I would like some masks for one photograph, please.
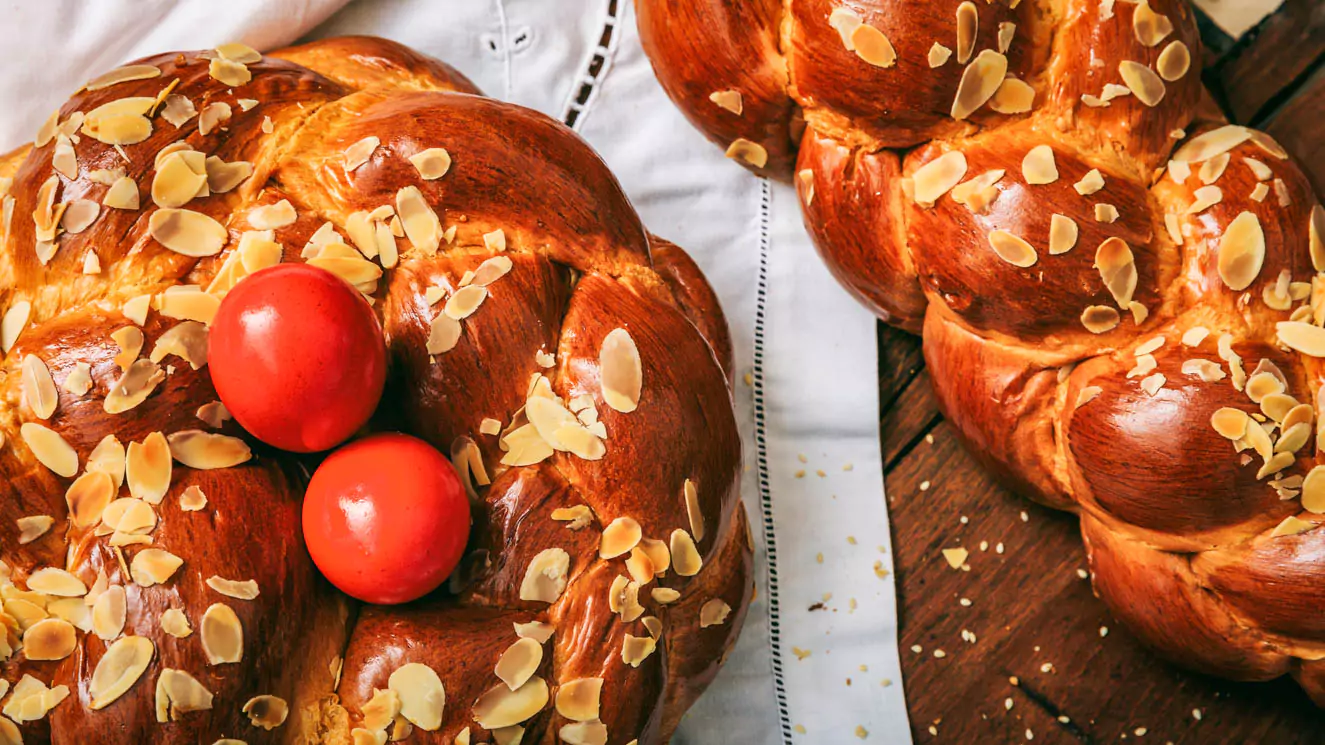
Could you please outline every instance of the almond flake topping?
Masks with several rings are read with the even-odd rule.
[[[897,57],[895,50],[888,38],[878,28],[862,23],[851,32],[851,41],[857,56],[868,64],[878,67],[887,68],[895,65]]]
[[[171,94],[166,97],[160,113],[161,118],[178,129],[182,125],[198,114],[196,107],[191,100],[184,96],[176,94]]]
[[[1074,184],[1074,188],[1080,195],[1085,196],[1093,195],[1103,189],[1105,185],[1105,180],[1099,169],[1093,169],[1083,176],[1081,180]]]
[[[155,708],[157,722],[177,721],[181,714],[198,711],[210,710],[212,706],[213,694],[191,675],[181,670],[170,668],[164,668],[158,678],[155,693]]]
[[[1120,316],[1117,310],[1108,306],[1093,305],[1086,308],[1081,317],[1082,324],[1090,333],[1100,334],[1111,330],[1117,326],[1120,320]]]
[[[253,75],[244,64],[218,57],[209,61],[209,76],[230,87],[236,87],[244,85],[251,81]]]
[[[947,63],[952,56],[953,50],[938,42],[934,42],[929,51],[927,60],[930,68],[937,68],[942,66]]]
[[[251,725],[268,731],[280,726],[285,722],[289,712],[289,707],[286,701],[279,697],[271,695],[259,695],[250,699],[243,705],[242,710],[248,717]]]
[[[200,134],[205,136],[209,134],[222,124],[230,119],[232,115],[232,108],[225,102],[214,102],[204,107],[199,115],[198,130]]]
[[[606,745],[608,740],[608,732],[605,724],[598,721],[574,722],[562,726],[558,731],[559,740],[566,745]],[[500,744],[498,745],[511,745],[510,743]]]
[[[521,600],[549,603],[556,602],[566,588],[570,566],[570,555],[562,548],[549,548],[540,552],[531,560],[522,582],[519,595]]]
[[[1000,114],[1016,114],[1028,112],[1033,108],[1035,92],[1033,87],[1022,80],[1010,76],[1005,78],[989,102],[990,109]]]
[[[77,636],[74,626],[65,620],[57,618],[48,618],[39,621],[28,627],[23,635],[23,650],[26,657],[31,660],[59,660],[69,656],[74,650],[77,644]]]
[[[1265,256],[1265,238],[1259,220],[1253,212],[1243,211],[1226,228],[1220,242],[1218,266],[1221,278],[1230,289],[1240,291],[1248,287],[1256,278],[1261,270]]]
[[[39,462],[57,475],[67,478],[73,478],[78,470],[78,455],[62,436],[51,429],[29,421],[20,427],[20,436]]]
[[[957,40],[957,60],[960,65],[969,62],[974,52],[978,29],[978,7],[968,0],[959,5],[956,14]]]
[[[731,142],[725,153],[726,157],[743,164],[758,168],[764,168],[768,160],[767,150],[760,144],[744,138],[737,138]]]
[[[182,207],[196,197],[204,195],[208,182],[206,171],[206,157],[203,153],[192,150],[175,150],[159,160],[151,188],[152,201],[158,206],[165,208],[177,208]]]
[[[1031,149],[1023,159],[1022,167],[1023,177],[1028,184],[1037,185],[1052,184],[1058,180],[1059,176],[1054,157],[1054,150],[1048,145],[1040,145]]]
[[[76,528],[88,528],[100,521],[102,513],[113,498],[117,488],[111,476],[103,472],[92,470],[90,461],[87,473],[75,480],[66,493],[66,500],[69,510],[70,519]]]
[[[149,234],[158,242],[167,248],[183,255],[193,257],[214,256],[222,250],[228,237],[225,227],[207,215],[189,210],[164,208],[154,211],[149,220]]]
[[[29,354],[24,357],[22,364],[22,386],[23,396],[29,407],[38,418],[48,420],[54,413],[58,404],[58,393],[48,368],[42,360],[34,355]]]
[[[54,523],[54,518],[48,515],[22,517],[15,520],[20,532],[18,543],[24,545],[31,543],[46,534]]]
[[[608,333],[601,344],[599,358],[601,373],[602,394],[606,404],[614,410],[625,413],[633,412],[638,406],[642,388],[642,365],[637,347],[629,332],[620,327]]]
[[[191,485],[184,490],[179,497],[181,510],[186,512],[199,511],[205,508],[207,504],[207,499],[201,488],[196,485]]]
[[[697,575],[702,568],[703,561],[695,545],[694,539],[684,529],[675,529],[670,536],[670,549],[672,557],[672,566],[679,575],[687,577]]]
[[[1005,171],[1001,169],[994,169],[966,181],[953,188],[950,192],[953,200],[965,206],[975,214],[983,214],[987,209],[998,197],[1001,192],[994,186],[1005,176]]]
[[[88,228],[100,214],[101,205],[94,201],[83,199],[75,199],[69,203],[63,214],[61,225],[67,234],[79,234]]]
[[[375,136],[368,136],[350,145],[344,152],[344,167],[347,172],[352,172],[369,161],[373,153],[380,145],[380,139]]]
[[[1052,214],[1049,237],[1049,255],[1059,255],[1070,251],[1076,244],[1078,237],[1078,227],[1072,219],[1064,215],[1058,214]]]
[[[90,365],[85,362],[77,362],[62,386],[66,392],[79,397],[84,396],[91,390],[93,383]]]
[[[1201,181],[1205,184],[1212,184],[1220,178],[1226,169],[1231,159],[1230,153],[1223,153],[1204,162],[1199,170],[1198,175]]]
[[[1128,88],[1143,104],[1152,108],[1158,105],[1164,97],[1166,91],[1164,83],[1160,76],[1148,67],[1139,63],[1131,61],[1124,61],[1119,64],[1119,72]]]
[[[207,470],[228,468],[247,462],[251,457],[251,452],[247,444],[238,438],[204,432],[199,430],[186,430],[169,435],[167,439],[174,459],[184,465],[197,470]]]
[[[156,78],[161,76],[162,72],[157,66],[142,64],[124,66],[111,70],[89,81],[83,88],[88,91],[97,91],[124,82]]]
[[[623,662],[633,668],[638,668],[656,649],[656,640],[650,637],[637,637],[630,634],[625,634],[623,641],[621,654]]]
[[[259,596],[259,588],[257,582],[251,579],[240,581],[225,579],[215,575],[206,579],[206,584],[215,591],[226,596],[242,600],[252,600]]]
[[[642,529],[638,522],[629,517],[617,517],[604,529],[601,537],[599,554],[602,559],[611,559],[626,554],[638,544],[642,537]]]
[[[590,524],[594,518],[592,510],[586,505],[580,505],[554,509],[550,516],[553,520],[568,523],[566,527],[571,530],[579,530]]]
[[[287,199],[283,199],[278,202],[258,207],[251,210],[247,217],[249,224],[257,230],[273,230],[293,224],[297,219],[297,212],[291,203]]]
[[[183,563],[183,559],[163,549],[148,548],[136,553],[131,561],[130,574],[135,583],[143,587],[151,587],[155,585],[164,583],[169,580]]]
[[[1131,302],[1138,278],[1133,253],[1125,242],[1118,238],[1114,237],[1105,240],[1097,250],[1094,267],[1099,271],[1102,280],[1120,308],[1126,309]]]
[[[12,304],[6,311],[0,322],[0,351],[6,354],[11,351],[19,336],[26,327],[30,318],[31,304],[27,301],[19,301]]]
[[[231,607],[223,603],[214,603],[207,608],[202,618],[200,636],[203,649],[210,665],[215,665],[240,662],[243,654],[243,630],[240,620]]]
[[[160,619],[161,629],[166,633],[177,638],[186,638],[192,634],[193,630],[186,615],[180,610],[176,608],[170,608],[163,613]]]
[[[488,297],[488,290],[482,285],[470,285],[457,290],[447,301],[442,311],[445,315],[457,321],[463,320],[473,314]]]
[[[543,649],[540,641],[532,638],[521,638],[507,649],[497,661],[494,672],[513,692],[524,685],[537,671],[543,660]]]
[[[40,681],[25,673],[18,683],[14,686],[7,702],[1,712],[7,717],[17,723],[40,720],[51,710],[66,698],[70,692],[68,686],[60,685],[50,688]]]
[[[1152,48],[1156,46],[1174,31],[1174,26],[1167,16],[1156,13],[1150,6],[1148,0],[1142,0],[1134,9],[1132,20],[1133,29],[1137,40],[1145,47]]]
[[[1025,268],[1033,265],[1038,261],[1038,256],[1033,247],[1025,240],[1007,231],[1001,230],[995,230],[990,233],[988,238],[990,246],[1001,259],[1017,267]]]
[[[1176,161],[1192,163],[1202,162],[1234,148],[1252,138],[1252,130],[1238,125],[1226,125],[1192,138],[1175,152],[1172,159]]]
[[[1325,513],[1325,466],[1314,466],[1308,473],[1301,485],[1301,504],[1304,509],[1314,514],[1320,514]]]
[[[1312,207],[1309,219],[1309,250],[1313,266],[1317,272],[1325,272],[1325,208],[1318,204]]]
[[[517,623],[513,624],[515,632],[520,638],[528,638],[533,639],[541,644],[546,642],[555,632],[555,628],[552,624],[536,621],[525,623]]]
[[[132,687],[150,665],[155,649],[150,639],[140,636],[127,636],[112,643],[98,661],[89,683],[90,709],[99,710],[114,702]]]
[[[701,629],[725,623],[732,609],[727,603],[720,599],[716,598],[708,601],[701,607],[699,624]]]
[[[65,570],[53,567],[43,567],[32,572],[28,577],[27,586],[29,590],[59,597],[81,597],[87,594],[87,587],[79,578]]]
[[[1186,211],[1187,214],[1197,214],[1213,206],[1222,202],[1222,191],[1219,186],[1208,185],[1195,189],[1193,193],[1195,200]]]
[[[1306,322],[1294,321],[1285,321],[1276,323],[1279,342],[1285,346],[1312,357],[1325,358],[1325,329]]]
[[[132,496],[151,504],[159,504],[169,489],[172,471],[172,460],[170,448],[166,438],[158,432],[150,435],[141,443],[130,443],[127,450],[126,477]]]
[[[417,187],[409,186],[398,190],[396,197],[396,211],[400,218],[404,232],[414,247],[428,255],[436,254],[442,237],[442,229],[439,219],[434,211],[424,198],[422,193]]]
[[[462,327],[460,322],[446,314],[442,312],[437,314],[431,323],[429,337],[426,343],[426,351],[431,355],[442,354],[449,351],[455,347],[462,333]]]
[[[475,720],[482,728],[493,730],[521,724],[539,713],[549,702],[549,688],[542,678],[535,676],[517,690],[511,691],[505,684],[500,684],[481,695],[474,705],[472,714]]]
[[[1156,61],[1156,70],[1162,79],[1170,82],[1177,81],[1187,74],[1191,66],[1191,54],[1187,45],[1181,41],[1175,40],[1165,47]]]
[[[743,103],[740,91],[733,89],[712,92],[709,96],[710,101],[721,108],[739,116],[743,110]]]
[[[447,150],[443,148],[429,148],[415,154],[409,158],[410,163],[414,166],[423,180],[435,180],[445,175],[451,167],[452,160]]]
[[[949,151],[922,166],[915,171],[912,177],[914,187],[913,197],[917,204],[927,208],[932,207],[937,200],[960,183],[967,171],[967,160],[961,151]]]
[[[1003,84],[1007,72],[1008,62],[1006,55],[987,49],[980,52],[976,57],[965,69],[957,90],[950,114],[954,119],[964,120],[990,100]]]
[[[600,714],[600,706],[601,690],[604,682],[602,678],[580,678],[565,682],[558,689],[555,701],[555,707],[558,713],[570,720],[581,722],[597,720]]]
[[[1308,531],[1317,527],[1317,523],[1304,520],[1294,516],[1287,516],[1272,532],[1270,537],[1279,537],[1295,535]]]
[[[683,485],[683,497],[685,502],[690,529],[696,540],[702,541],[705,535],[705,523],[701,505],[699,500],[697,487],[693,480],[687,478]]]

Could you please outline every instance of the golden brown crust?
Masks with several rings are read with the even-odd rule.
[[[785,94],[806,112],[795,176],[807,226],[827,264],[846,287],[885,321],[924,333],[924,352],[941,408],[961,438],[1002,480],[1039,501],[1080,514],[1099,593],[1110,609],[1168,657],[1208,672],[1257,681],[1291,672],[1317,701],[1325,701],[1324,630],[1306,609],[1325,603],[1325,556],[1316,550],[1325,511],[1325,476],[1318,433],[1325,351],[1325,216],[1304,174],[1270,137],[1225,123],[1199,81],[1201,44],[1186,0],[965,2],[790,0],[782,15],[757,13],[760,4],[693,0],[672,13],[663,2],[642,2],[641,32],[686,40],[647,48],[667,92],[710,137],[725,145],[738,136],[765,143],[768,77],[759,80],[757,113],[720,122],[698,92],[748,84],[745,70],[787,69]],[[778,35],[778,50],[728,43],[727,32],[694,22],[721,12],[743,20],[754,36]],[[1000,94],[961,117],[963,78],[981,79],[980,56],[996,70],[988,79]],[[967,63],[959,43],[964,16],[975,33]],[[697,47],[718,51],[698,62],[685,50]],[[1013,105],[1016,91],[1034,93],[1029,107]]]
[[[482,98],[471,83],[447,65],[380,38],[324,40],[241,63],[250,81],[217,79],[241,74],[216,51],[160,55],[140,62],[162,73],[79,92],[61,111],[59,136],[0,159],[0,192],[13,216],[0,238],[0,316],[13,348],[0,351],[0,532],[8,578],[0,583],[0,634],[22,632],[43,612],[64,614],[92,629],[81,593],[70,605],[40,593],[42,568],[66,569],[96,593],[126,591],[126,622],[106,637],[78,630],[74,650],[57,660],[28,660],[26,648],[8,655],[2,671],[11,688],[25,673],[70,695],[23,726],[25,742],[306,742],[347,744],[365,723],[364,707],[402,664],[420,662],[438,674],[448,699],[438,728],[416,727],[410,742],[451,742],[465,726],[482,743],[474,706],[498,681],[493,665],[519,637],[513,624],[541,620],[557,626],[538,671],[555,693],[577,677],[604,679],[600,716],[614,742],[661,743],[712,677],[735,639],[748,604],[752,557],[737,489],[740,453],[729,383],[731,342],[714,292],[682,249],[649,237],[606,165],[564,126],[532,111]],[[299,496],[307,475],[300,462],[254,443],[220,412],[205,364],[205,315],[231,285],[265,264],[332,259],[381,314],[391,360],[389,390],[372,426],[411,431],[457,459],[472,489],[475,522],[469,554],[449,587],[406,607],[357,610],[317,574],[301,539]],[[219,250],[197,257],[167,247],[152,225],[155,183],[177,141],[222,164],[247,161],[253,172],[237,184],[190,194],[182,208],[219,221]],[[644,537],[666,545],[676,530],[696,535],[698,573],[641,575],[640,614],[625,622],[608,598],[630,555],[599,558],[603,528],[617,517],[638,521]],[[554,397],[604,455],[584,448],[506,465],[514,425],[524,424],[530,396]],[[172,119],[187,106],[226,105],[229,117],[194,112],[175,127],[155,105],[145,109],[151,135],[118,149],[77,126],[77,114],[130,96],[155,97],[167,87]],[[91,678],[110,645],[131,637],[151,640],[151,661],[143,675],[106,707],[93,711]],[[42,201],[104,200],[121,170],[138,194],[140,208],[102,206],[83,230],[63,230],[43,249]],[[632,411],[605,393],[602,351],[607,335],[621,331],[635,347],[643,381]],[[241,659],[212,665],[201,640],[215,638],[203,615],[214,602],[231,607],[244,633]],[[531,565],[545,548],[570,556],[567,588],[553,603],[524,593]],[[428,351],[449,298],[475,284],[489,288],[481,306],[465,317],[453,345]],[[211,707],[171,712],[158,688],[170,668],[189,674],[213,697]],[[112,534],[103,499],[143,496],[152,527]],[[86,475],[72,511],[64,495],[95,461],[116,472],[126,461],[102,440],[111,433],[133,448],[131,486],[117,487],[122,475]],[[188,429],[206,432],[232,455],[208,464],[184,439],[170,439],[163,461],[139,455]],[[279,697],[290,709],[285,722],[268,731],[251,723],[244,704],[259,694]],[[527,741],[552,741],[565,721],[550,702],[524,721]],[[637,668],[622,660],[625,635],[647,638],[666,634]],[[431,148],[446,148],[448,169],[430,179],[413,157]],[[151,550],[168,551],[184,563],[152,583]],[[714,600],[731,607],[722,621],[699,630],[700,608]],[[215,579],[256,582],[257,597],[226,595]],[[40,192],[72,144],[77,171],[55,176],[56,191]],[[39,516],[53,519],[49,531],[20,544],[23,526]],[[419,206],[436,217],[436,233],[403,214]],[[671,608],[652,598],[650,589],[666,586],[681,593]],[[593,509],[573,530],[557,508]],[[150,484],[173,454],[175,461],[163,494]],[[164,618],[171,608],[185,613],[191,634]],[[370,137],[361,162],[348,164],[347,150]],[[378,228],[365,214],[387,206]],[[696,485],[692,517],[686,483]]]

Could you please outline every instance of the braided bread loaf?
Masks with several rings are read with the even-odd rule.
[[[752,551],[737,488],[740,452],[730,393],[731,347],[716,296],[685,252],[647,234],[605,164],[570,130],[534,112],[488,99],[448,66],[380,39],[342,37],[263,56],[241,45],[151,57],[92,81],[61,107],[30,146],[0,159],[0,308],[4,308],[0,381],[0,543],[3,547],[0,742],[114,743],[312,742],[549,743],[662,743],[712,678],[738,634],[752,591]],[[225,292],[254,271],[281,262],[307,261],[344,277],[380,310],[392,373],[374,427],[411,431],[451,455],[470,491],[475,519],[468,553],[449,586],[409,606],[356,608],[318,576],[302,543],[298,508],[306,474],[290,456],[250,443],[217,401],[206,368],[207,324]]]
[[[665,88],[696,125],[757,173],[793,176],[814,241],[835,275],[882,319],[924,335],[924,352],[942,409],[971,450],[1013,487],[1051,506],[1079,513],[1097,593],[1117,616],[1162,654],[1196,669],[1247,681],[1292,674],[1325,706],[1325,529],[1325,478],[1315,435],[1325,343],[1325,216],[1302,172],[1269,136],[1209,116],[1196,64],[1201,52],[1191,9],[1181,0],[991,0],[984,2],[639,0],[641,37]]]

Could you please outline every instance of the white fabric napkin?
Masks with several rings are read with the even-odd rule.
[[[699,262],[721,296],[733,334],[738,364],[736,402],[745,445],[744,497],[757,541],[757,596],[736,651],[708,693],[689,714],[673,742],[683,745],[770,745],[777,743],[910,743],[896,642],[896,602],[878,439],[875,323],[837,286],[812,250],[791,188],[755,178],[730,161],[686,122],[656,82],[638,41],[630,0],[358,0],[321,24],[345,0],[103,1],[96,3],[7,3],[0,43],[20,63],[0,74],[0,150],[15,146],[30,136],[67,94],[93,75],[134,57],[172,49],[205,48],[236,39],[262,49],[290,42],[316,26],[311,35],[377,34],[398,40],[457,66],[489,95],[517,102],[564,120],[574,111],[576,129],[609,163],[651,230],[684,246]],[[594,56],[603,58],[596,75],[589,74]]]

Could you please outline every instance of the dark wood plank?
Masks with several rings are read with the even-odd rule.
[[[879,358],[880,396],[881,410],[887,409],[919,372],[924,365],[919,337],[879,322],[877,326],[877,345]]]
[[[892,405],[883,411],[880,421],[882,455],[885,473],[932,428],[937,424],[941,417],[927,370],[922,369],[912,378],[907,386],[896,396]]]
[[[914,734],[917,742],[1024,743],[1029,729],[1036,743],[1109,743],[1130,741],[1178,744],[1321,743],[1322,716],[1291,681],[1242,686],[1188,673],[1155,658],[1111,619],[1078,571],[1087,565],[1074,516],[1042,508],[1001,489],[961,448],[945,421],[933,429],[933,443],[922,442],[902,459],[887,478],[901,616],[900,646]],[[969,572],[950,568],[940,550],[961,546],[970,551]],[[975,634],[975,644],[962,640],[963,629]]]
[[[1267,131],[1302,163],[1318,193],[1325,191],[1325,138],[1322,134],[1322,124],[1325,120],[1325,65],[1321,65],[1311,74],[1294,96],[1260,126]],[[1321,2],[1320,8],[1325,15],[1325,2]]]
[[[1256,123],[1276,101],[1291,93],[1294,84],[1305,76],[1325,58],[1325,4],[1319,0],[1286,0],[1282,7],[1264,21],[1228,52],[1206,75],[1206,79],[1217,91],[1234,122]]]

